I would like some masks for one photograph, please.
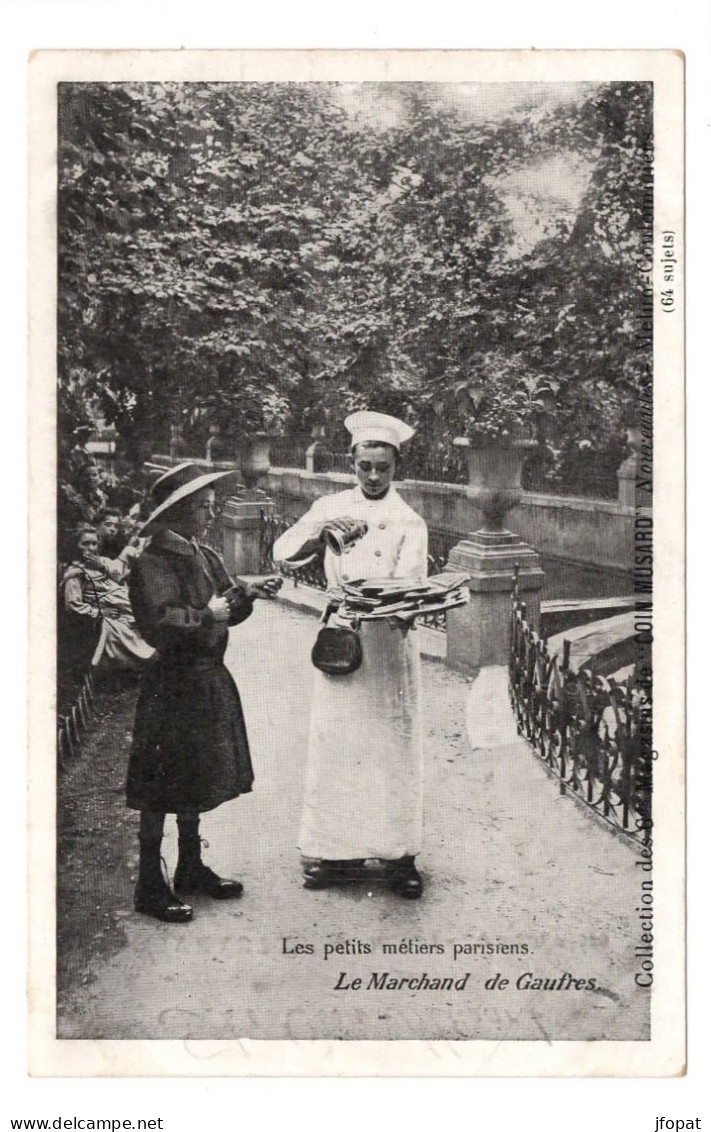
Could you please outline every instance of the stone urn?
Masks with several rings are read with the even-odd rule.
[[[238,443],[237,464],[242,474],[245,484],[249,490],[254,490],[260,479],[266,476],[270,468],[270,445],[273,437],[263,433],[256,433],[251,437],[243,439]]]
[[[463,572],[469,575],[470,601],[468,605],[450,610],[447,615],[447,661],[451,666],[466,671],[476,671],[491,666],[497,669],[493,685],[487,684],[487,712],[494,698],[505,704],[507,696],[513,576],[517,570],[520,596],[526,604],[529,624],[538,630],[540,614],[540,593],[545,576],[537,552],[504,526],[507,514],[521,501],[523,494],[521,479],[523,460],[535,442],[530,440],[516,441],[499,440],[484,445],[465,438],[456,438],[453,443],[466,454],[469,470],[469,495],[484,517],[484,526],[466,536],[450,550],[446,571]]]
[[[503,534],[508,533],[504,523],[507,513],[519,504],[523,495],[521,477],[524,458],[535,445],[535,441],[529,439],[519,440],[499,440],[483,443],[470,440],[464,437],[456,437],[453,444],[463,450],[467,460],[470,493],[484,516],[484,524],[482,531],[488,534]]]

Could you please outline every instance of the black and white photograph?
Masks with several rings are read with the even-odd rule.
[[[38,1072],[117,1074],[135,1042],[151,1072],[191,1074],[189,1046],[218,1042],[214,1073],[305,1072],[324,1073],[402,1069],[400,1043],[421,1043],[419,1071],[438,1073],[439,1050],[475,1075],[489,1055],[508,1073],[674,1075],[684,1064],[682,525],[683,377],[683,61],[675,51],[546,53],[191,53],[38,53],[34,95],[42,139],[33,176],[34,272],[53,280],[37,299],[32,393],[43,411],[42,498],[31,534],[56,635],[40,638],[42,687],[31,752],[37,813],[53,821],[54,836],[34,845],[30,948],[45,991],[33,1001]]]

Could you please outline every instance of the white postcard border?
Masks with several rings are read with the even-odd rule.
[[[683,56],[673,51],[188,51],[52,51],[35,53],[30,60],[30,477],[30,743],[29,768],[30,1070],[34,1076],[500,1076],[669,1076],[683,1073],[685,1059],[684,874],[684,555],[683,370],[684,340],[683,243]],[[474,82],[622,80],[655,82],[655,327],[654,350],[655,448],[655,612],[654,677],[658,695],[655,716],[655,909],[655,981],[652,999],[652,1038],[649,1042],[470,1041],[446,1042],[216,1041],[72,1041],[55,1039],[54,952],[54,825],[54,603],[56,590],[54,492],[56,336],[56,83],[60,81],[408,81]],[[667,316],[658,305],[661,287],[660,236],[664,230],[676,231],[679,266],[675,312]]]

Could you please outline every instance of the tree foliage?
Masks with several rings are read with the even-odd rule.
[[[165,439],[170,423],[203,426],[207,418],[237,432],[280,431],[302,437],[318,421],[334,436],[346,412],[367,406],[400,413],[419,428],[421,449],[446,448],[455,434],[501,435],[513,418],[534,424],[541,439],[559,450],[582,442],[600,446],[617,439],[651,359],[638,340],[644,297],[644,255],[649,203],[651,96],[646,84],[605,84],[578,101],[478,125],[442,102],[426,84],[401,87],[403,114],[389,126],[352,119],[327,84],[62,84],[60,91],[59,200],[59,380],[68,415],[78,390],[96,401],[136,454]],[[574,155],[590,167],[589,185],[574,215],[557,215],[541,200],[535,239],[522,242],[503,187],[507,177],[558,154]],[[554,390],[556,410],[543,412],[530,390]],[[476,391],[462,410],[462,388]]]

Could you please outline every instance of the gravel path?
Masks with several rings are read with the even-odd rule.
[[[630,1040],[648,1037],[649,999],[634,983],[640,878],[635,852],[562,796],[522,741],[493,751],[468,749],[464,714],[471,684],[436,660],[425,663],[426,797],[425,848],[420,861],[426,887],[422,901],[407,903],[385,891],[377,877],[358,888],[307,893],[301,886],[296,838],[304,766],[311,679],[309,652],[317,627],[314,618],[279,604],[260,603],[253,617],[232,633],[228,660],[243,697],[257,778],[255,792],[204,816],[202,830],[210,845],[205,857],[217,870],[244,880],[245,897],[232,905],[195,898],[195,919],[190,925],[168,926],[132,913],[128,875],[138,860],[132,833],[112,920],[122,925],[122,938],[96,955],[89,969],[64,971],[57,1035],[64,1038],[234,1039],[241,1038]],[[560,981],[563,975],[595,981],[596,989],[516,989],[520,976]],[[374,973],[389,980],[464,979],[461,989],[405,986],[382,990],[368,986]],[[171,869],[177,856],[174,822],[169,818],[165,854]],[[65,938],[79,908],[62,904]],[[510,981],[502,991],[484,986],[496,976]],[[122,776],[126,735],[116,774]]]

